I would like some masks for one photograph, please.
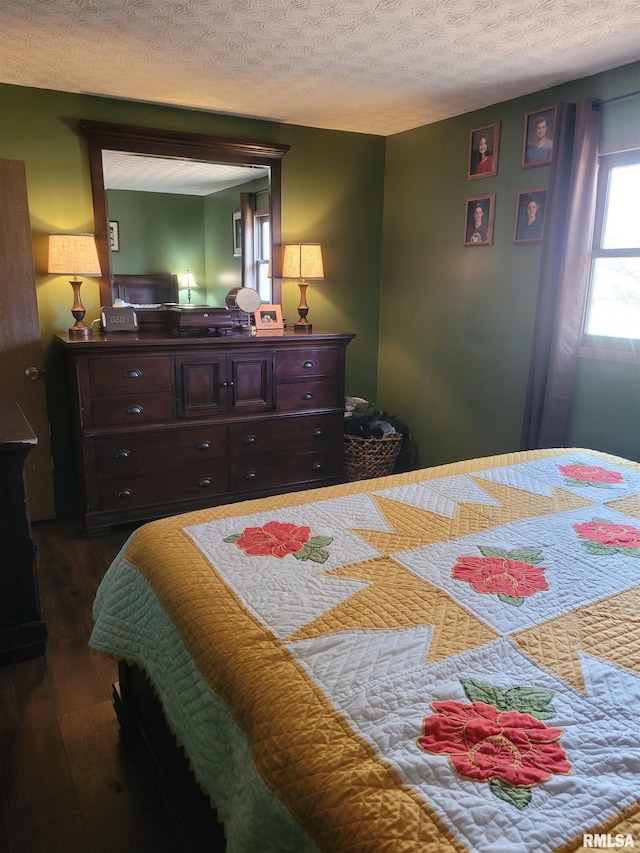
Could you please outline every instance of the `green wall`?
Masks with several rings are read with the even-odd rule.
[[[178,275],[178,282],[187,268],[192,272],[197,283],[205,286],[205,272],[204,199],[199,196],[119,190],[109,190],[107,194],[108,219],[119,221],[120,252],[111,252],[111,272],[118,274],[172,273]]]
[[[378,392],[378,404],[407,421],[417,438],[422,463],[427,465],[519,449],[537,293],[541,244],[513,244],[517,191],[548,186],[549,166],[521,169],[524,114],[559,102],[588,97],[608,98],[639,89],[640,64],[636,64],[387,138],[386,150]],[[635,365],[581,362],[567,445],[587,446],[640,459],[637,396],[640,368]],[[498,175],[470,181],[466,179],[470,130],[501,122]],[[494,240],[492,246],[463,247],[463,232],[467,198],[496,193]],[[640,112],[637,98],[604,106],[603,138],[608,145],[640,143]]]
[[[325,251],[325,280],[309,288],[310,319],[318,329],[356,332],[357,338],[350,344],[346,378],[347,392],[373,398],[376,386],[383,183],[385,138],[377,136],[328,131],[192,110],[4,85],[0,85],[0,112],[3,128],[0,138],[0,158],[25,161],[37,280],[37,293],[46,368],[46,379],[55,469],[56,496],[59,512],[65,511],[73,494],[71,441],[67,414],[66,385],[60,354],[52,345],[53,333],[70,327],[72,295],[67,279],[46,275],[48,233],[59,231],[94,231],[89,165],[86,141],[76,125],[81,118],[291,145],[282,165],[283,241],[320,241]],[[89,323],[99,315],[98,282],[87,278],[81,290]],[[293,283],[283,286],[284,315],[295,320],[298,289]]]

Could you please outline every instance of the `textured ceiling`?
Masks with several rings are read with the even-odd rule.
[[[469,0],[173,0],[0,0],[0,82],[80,93],[86,93],[266,118],[287,123],[388,135],[640,59],[640,0],[495,0],[485,4]]]

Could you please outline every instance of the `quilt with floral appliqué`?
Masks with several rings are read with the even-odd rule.
[[[247,503],[183,517],[152,527],[157,553],[174,554],[172,578],[148,559],[144,538],[132,540],[126,558],[147,579],[211,690],[225,702],[247,742],[256,773],[317,848],[333,852],[367,850],[500,853],[581,849],[587,835],[640,842],[640,466],[586,450],[531,452],[462,463],[307,494]]]

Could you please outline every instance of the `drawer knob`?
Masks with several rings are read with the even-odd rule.
[[[323,435],[323,431],[321,428],[317,428],[313,430],[312,435],[314,437],[319,437]]]
[[[120,490],[116,496],[120,499],[124,499],[132,497],[134,491],[128,488],[124,489]]]
[[[126,378],[134,379],[142,377],[142,371],[138,369],[130,369],[125,371],[123,375],[125,379]]]
[[[323,466],[321,462],[316,462],[312,465],[312,469],[316,471],[320,470],[324,467]]]
[[[132,453],[130,450],[125,448],[118,451],[114,454],[114,458],[119,460],[131,458]]]
[[[257,475],[256,472],[250,472],[245,475],[245,480],[250,481],[257,479]]]
[[[206,440],[197,445],[197,450],[207,450],[211,448],[211,441],[207,440]]]
[[[141,414],[143,411],[143,407],[139,405],[132,405],[125,410],[126,414],[133,415]]]
[[[205,477],[200,480],[198,485],[203,488],[208,487],[212,485],[212,479],[208,477]]]
[[[234,387],[234,382],[232,381],[227,381],[229,382],[224,382],[220,384],[221,389],[222,388],[230,388]]]
[[[308,361],[303,362],[302,367],[305,368],[309,369],[314,367],[314,362],[310,360],[306,360]]]
[[[301,399],[305,401],[308,401],[314,398],[312,397],[314,396],[312,392],[306,392],[301,395]]]
[[[256,443],[257,439],[255,435],[249,435],[244,438],[243,443],[243,444],[248,445],[252,445]]]

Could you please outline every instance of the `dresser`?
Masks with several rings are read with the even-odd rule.
[[[354,334],[298,334],[288,331],[263,336],[244,334],[215,337],[180,337],[158,332],[95,334],[91,340],[70,340],[67,335],[55,335],[56,344],[64,348],[69,386],[78,488],[87,534],[103,532],[116,524],[141,521],[218,504],[341,482],[343,475],[343,428],[345,351]]]
[[[18,404],[0,404],[0,552],[2,556],[0,560],[0,664],[13,663],[45,654],[46,626],[41,617],[36,569],[36,558],[26,500],[24,473],[24,462],[38,441]]]

